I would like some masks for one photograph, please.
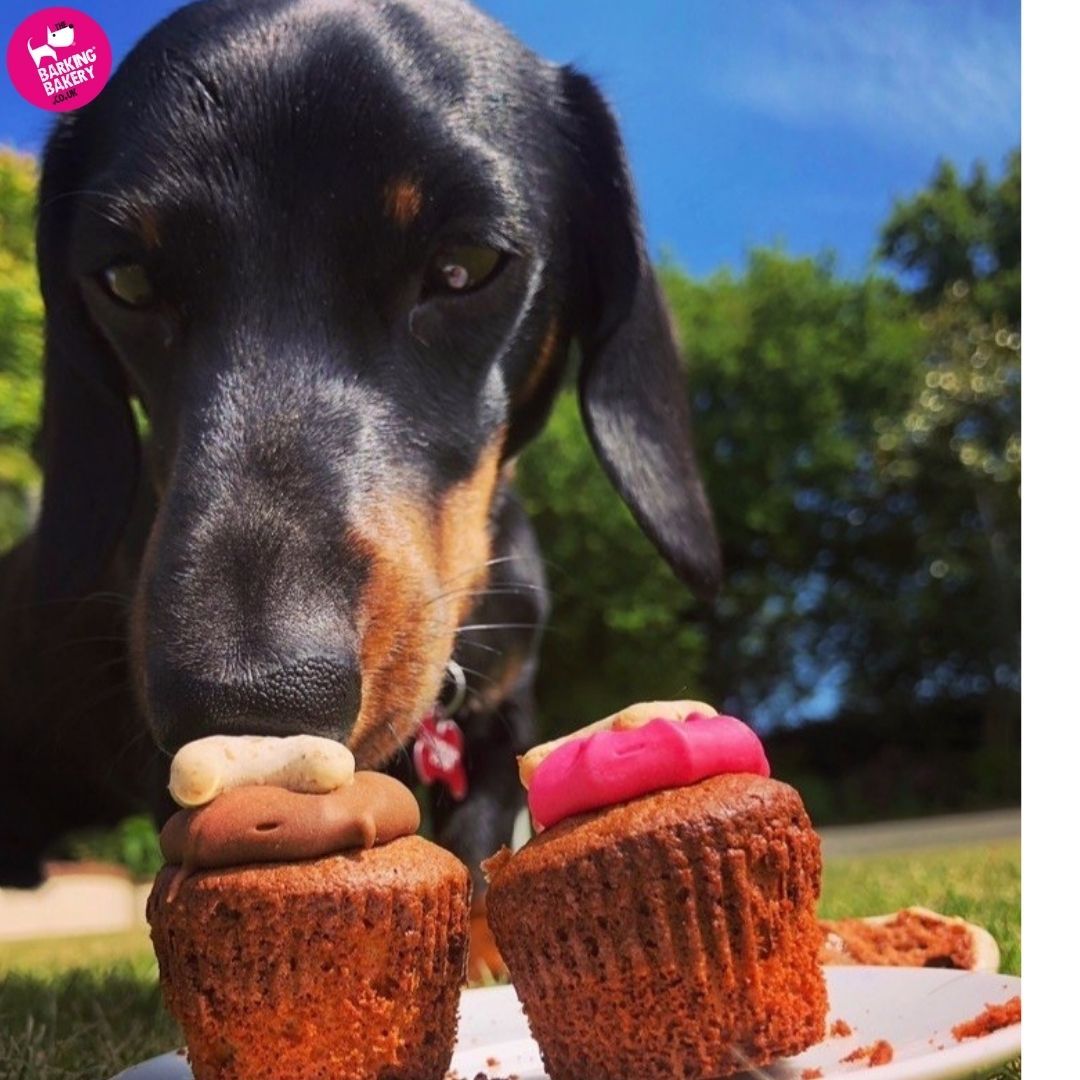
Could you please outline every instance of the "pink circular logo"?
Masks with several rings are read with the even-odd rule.
[[[112,59],[111,48],[102,27],[91,17],[76,9],[65,7],[47,7],[35,12],[18,25],[9,42],[7,52],[7,70],[16,90],[30,104],[49,111],[62,112],[77,109],[94,99],[103,89],[111,71]]]

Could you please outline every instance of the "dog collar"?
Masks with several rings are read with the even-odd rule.
[[[453,690],[447,703],[437,702],[421,722],[413,746],[413,760],[416,773],[421,782],[428,786],[440,783],[445,786],[454,800],[460,802],[468,794],[468,779],[464,762],[464,733],[452,716],[464,702],[467,688],[464,672],[454,660],[447,664],[447,675],[453,682]]]
[[[421,782],[429,786],[439,782],[445,786],[454,800],[460,802],[465,798],[468,792],[468,780],[464,764],[464,735],[459,725],[451,718],[441,714],[441,708],[437,706],[434,710],[426,715],[421,722],[413,748],[413,759],[416,772]]]

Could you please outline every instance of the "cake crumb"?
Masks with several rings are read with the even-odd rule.
[[[955,1041],[984,1036],[1002,1028],[1021,1023],[1021,1002],[1019,996],[1015,996],[1005,1002],[998,1004],[987,1004],[983,1012],[969,1021],[954,1026],[951,1030]]]
[[[820,1068],[809,1068],[803,1070],[800,1075],[802,1080],[821,1080],[823,1073]]]
[[[908,908],[897,912],[884,923],[871,923],[861,918],[849,918],[833,921],[821,920],[825,935],[821,951],[821,962],[825,964],[862,964],[890,966],[972,969],[976,958],[974,939],[970,926],[930,911]]]
[[[490,1068],[497,1068],[499,1065],[499,1059],[492,1057],[488,1057],[486,1060],[486,1065]]]
[[[858,1048],[840,1060],[845,1063],[867,1059],[868,1066],[872,1067],[887,1064],[892,1061],[894,1052],[891,1044],[886,1040],[879,1040],[870,1046]]]
[[[887,1040],[879,1040],[874,1046],[869,1059],[869,1066],[877,1066],[887,1064],[893,1060],[894,1052],[893,1048]]]
[[[836,1019],[831,1026],[830,1031],[830,1037],[846,1037],[852,1035],[852,1029],[848,1023],[842,1019]]]

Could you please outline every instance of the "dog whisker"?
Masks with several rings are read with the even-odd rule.
[[[120,592],[105,590],[99,590],[88,594],[83,600],[90,602],[105,600],[116,601],[121,603],[125,606],[130,606],[132,601],[130,595]]]
[[[481,563],[475,564],[451,576],[443,584],[448,585],[462,578],[491,567],[515,561],[522,561],[536,556],[519,553],[493,557]],[[540,563],[546,567],[554,569],[560,573],[564,573],[563,569],[546,559],[540,558]]]
[[[425,607],[451,597],[465,595],[477,597],[508,595],[524,595],[530,592],[543,594],[546,590],[538,586],[523,583],[519,585],[498,586],[482,589],[473,589],[465,587],[441,593],[427,601]]]
[[[449,596],[468,594],[481,595],[499,592],[513,593],[536,592],[543,593],[547,591],[543,586],[524,582],[517,583],[510,582],[506,583],[498,583],[482,588],[463,587],[438,594],[434,599],[439,599]]]
[[[40,601],[34,600],[12,606],[11,611],[28,612],[67,607],[71,608],[69,615],[75,615],[84,607],[94,604],[109,605],[126,610],[130,609],[131,603],[130,597],[117,593],[100,592],[76,599],[66,598]]]
[[[479,572],[492,566],[522,558],[523,556],[510,554],[510,555],[502,556],[491,558],[481,563],[474,564],[464,570],[457,573],[448,578],[443,584],[448,585],[462,578]]]
[[[120,197],[110,193],[92,189],[75,189],[61,192],[44,201],[41,205],[41,209],[45,209],[65,199],[75,197],[86,197],[99,198],[106,202],[110,202],[120,205],[126,205]]]
[[[149,742],[150,738],[149,731],[136,731],[131,738],[119,747],[113,755],[108,767],[110,770],[116,767],[122,758],[135,746],[141,741],[145,741]]]
[[[459,664],[463,672],[481,679],[493,686],[498,685],[497,681],[484,673],[466,666]],[[473,689],[467,686],[468,691],[475,693]]]
[[[467,646],[485,651],[500,657],[504,656],[504,651],[488,644],[483,643],[466,639],[459,639],[455,645],[455,652],[457,646]]]
[[[455,634],[465,629],[467,624],[462,624],[457,621],[444,618],[438,618],[434,613],[425,615],[425,619],[428,624],[433,627],[446,628],[452,628]]]
[[[400,748],[401,753],[405,755],[409,753],[406,745],[397,729],[393,719],[389,719],[386,724],[389,728]]]
[[[133,222],[138,222],[138,209],[127,199],[113,193],[90,189],[78,189],[62,192],[43,202],[40,209],[44,210],[65,199],[72,198],[83,198],[88,211],[100,217],[108,223],[121,228],[129,228]]]
[[[55,649],[51,652],[41,654],[47,656],[67,648],[83,645],[94,644],[121,644],[126,645],[128,638],[123,635],[96,635],[92,636],[65,639],[58,643]]]
[[[128,689],[125,685],[117,684],[105,688],[99,693],[77,703],[63,715],[61,726],[73,721],[81,714],[85,714],[102,705],[111,699],[124,695]]]
[[[97,678],[116,668],[127,665],[129,657],[125,654],[120,656],[113,656],[81,672],[80,685],[93,683]],[[40,703],[41,713],[46,714],[52,712],[57,699],[70,693],[71,687],[61,679],[54,682],[48,689],[44,689]],[[100,703],[97,697],[76,701],[65,711],[61,710],[57,712],[64,722],[78,715],[80,711],[86,711]],[[126,692],[127,681],[105,687],[106,696]]]

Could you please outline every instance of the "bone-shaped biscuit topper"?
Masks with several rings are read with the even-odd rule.
[[[283,737],[213,735],[191,742],[182,747],[173,758],[170,774],[169,791],[175,802],[186,808],[204,805],[223,792],[247,785],[270,785],[301,793],[326,793],[341,787],[351,779],[355,770],[353,753],[343,744],[319,736],[301,735]]]
[[[551,753],[569,741],[584,738],[601,731],[637,729],[658,718],[681,722],[694,713],[709,716],[716,715],[717,710],[706,703],[690,700],[642,702],[632,705],[567,735],[534,747],[518,759],[520,781],[527,791],[538,767]]]

